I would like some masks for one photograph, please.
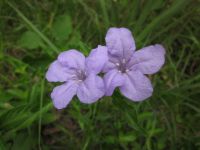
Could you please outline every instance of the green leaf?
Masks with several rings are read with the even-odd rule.
[[[117,137],[115,136],[109,135],[105,137],[104,138],[103,140],[107,143],[116,143],[117,139]]]
[[[30,49],[40,48],[39,47],[43,46],[43,43],[40,37],[34,32],[30,31],[26,31],[26,32],[22,34],[21,38],[19,39],[18,44],[22,47]]]
[[[56,19],[52,26],[52,33],[54,37],[58,40],[66,40],[72,31],[72,25],[70,16],[65,14],[65,15],[60,16],[57,18]]]
[[[120,134],[119,139],[119,141],[123,143],[132,142],[136,140],[136,135],[134,133],[130,133],[128,134]]]

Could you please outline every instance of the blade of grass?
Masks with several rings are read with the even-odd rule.
[[[143,41],[143,39],[155,29],[155,28],[160,26],[165,20],[169,20],[173,15],[181,9],[183,9],[189,1],[185,0],[179,1],[181,0],[176,0],[178,1],[175,1],[171,7],[165,11],[160,15],[154,19],[152,21],[141,33],[138,37],[138,41]]]
[[[105,24],[105,25],[108,29],[109,25],[109,20],[108,17],[109,19],[107,11],[106,6],[105,0],[101,0],[100,3],[102,11]]]

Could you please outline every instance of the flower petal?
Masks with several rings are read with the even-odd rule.
[[[153,91],[153,89],[150,80],[144,75],[141,72],[137,71],[131,71],[126,74],[125,75],[125,81],[123,85],[120,88],[121,93],[128,98],[134,101],[141,101],[151,96]]]
[[[78,88],[77,93],[77,95],[79,99],[82,103],[88,103],[86,104],[92,103],[96,101],[103,96],[105,92],[104,85],[102,78],[101,78],[98,76],[94,74],[90,74],[86,79],[86,80],[82,82]]]
[[[69,51],[65,51],[59,54],[58,59],[59,62],[63,65],[73,69],[79,69],[84,70],[85,66],[85,56],[80,52],[76,50],[67,50]]]
[[[46,74],[46,79],[50,82],[62,82],[66,81],[73,76],[73,70],[68,69],[70,68],[65,67],[60,63],[56,60],[57,61],[55,61],[52,63],[50,65]]]
[[[133,64],[132,69],[135,70],[139,70],[144,74],[151,74],[155,73],[160,70],[160,69],[163,65],[165,61],[165,50],[163,46],[158,44],[157,44],[155,45],[154,45],[142,48],[142,49],[135,52],[132,58],[134,66]]]
[[[112,63],[114,62],[108,61],[107,61],[104,66],[102,71],[105,73],[115,68],[116,68],[116,64]]]
[[[108,47],[102,46],[99,45],[97,48],[92,50],[90,54],[86,59],[86,69],[88,72],[92,72],[96,74],[100,73],[102,70],[105,64],[108,61],[107,48]]]
[[[131,31],[126,28],[110,28],[107,33],[106,36],[105,41],[106,39],[106,46],[108,47],[108,51],[111,55],[116,57],[121,58],[128,60],[133,54],[135,49],[135,42],[132,35]]]
[[[53,103],[56,108],[58,109],[62,109],[66,107],[69,103],[75,94],[76,94],[77,90],[77,85],[78,87],[77,83],[73,82],[74,81],[70,81],[62,85],[58,86],[54,88],[52,93],[51,94],[51,98],[53,99]]]
[[[114,69],[108,72],[104,75],[104,82],[106,91],[105,95],[107,96],[111,96],[112,95],[115,88],[121,86],[123,84],[124,80],[124,78],[122,74],[117,71],[119,70]]]

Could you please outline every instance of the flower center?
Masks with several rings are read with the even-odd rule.
[[[127,73],[129,70],[127,66],[127,63],[125,59],[122,59],[122,61],[118,63],[116,63],[116,65],[118,69],[119,72],[122,73]]]
[[[84,81],[86,78],[86,72],[85,72],[81,70],[77,70],[76,74],[78,81]]]

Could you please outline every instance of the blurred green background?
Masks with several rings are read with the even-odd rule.
[[[200,149],[200,0],[42,0],[1,0],[0,3],[0,150],[88,150],[116,150],[120,149],[131,150],[195,150]],[[161,43],[165,46],[167,53],[165,65],[160,72],[150,77],[154,87],[154,92],[152,97],[147,100],[140,103],[134,103],[120,95],[117,90],[112,97],[105,97],[94,104],[90,105],[86,105],[79,102],[77,98],[74,98],[67,108],[62,110],[56,110],[53,106],[50,97],[51,90],[58,84],[52,83],[48,83],[45,79],[45,73],[50,63],[55,60],[58,54],[62,51],[70,49],[78,49],[86,55],[99,44],[105,45],[104,37],[108,28],[113,27],[127,27],[132,31],[136,41],[137,49],[152,44]]]

